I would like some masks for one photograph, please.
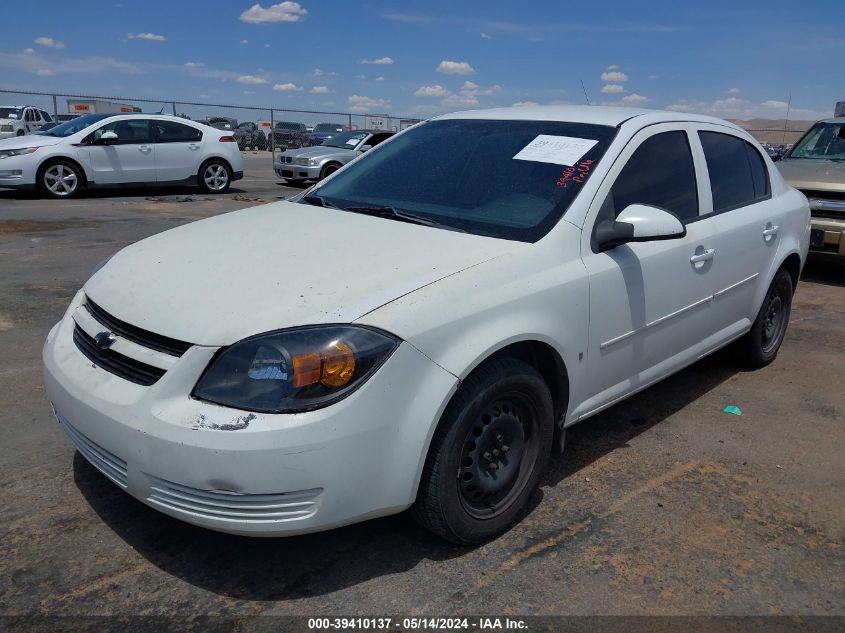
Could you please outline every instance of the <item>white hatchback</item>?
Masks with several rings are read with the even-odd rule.
[[[565,429],[732,342],[743,361],[759,367],[774,360],[786,331],[792,297],[809,245],[809,211],[806,197],[786,185],[768,157],[748,133],[723,120],[671,112],[592,107],[540,107],[467,112],[439,117],[394,136],[298,198],[210,218],[154,236],[120,251],[88,281],[48,336],[43,355],[47,392],[62,426],[83,456],[131,495],[169,515],[205,527],[238,534],[286,535],[319,530],[409,509],[420,522],[451,542],[472,543],[492,537],[518,519],[554,446],[562,448]]]
[[[78,117],[40,134],[0,140],[0,187],[37,188],[46,195],[57,198],[68,198],[76,195],[84,188],[125,185],[162,185],[195,184],[208,193],[224,193],[233,181],[243,177],[242,158],[233,136],[221,130],[173,116],[140,114],[91,114]]]

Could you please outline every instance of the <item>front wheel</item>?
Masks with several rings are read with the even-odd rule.
[[[794,289],[791,276],[786,269],[781,268],[776,274],[764,299],[763,304],[749,332],[737,342],[737,350],[740,360],[753,367],[763,367],[772,362],[776,357],[785,335],[789,320]]]
[[[554,422],[552,398],[544,380],[532,366],[513,358],[502,358],[490,361],[473,372],[464,382],[446,409],[434,434],[423,471],[417,497],[410,512],[418,522],[444,539],[460,544],[480,543],[504,531],[516,521],[524,508],[550,455]]]
[[[70,198],[78,194],[82,181],[82,173],[78,166],[69,161],[60,160],[50,163],[41,170],[38,185],[42,192],[51,197],[58,198]]]
[[[198,183],[201,189],[208,193],[225,193],[228,189],[231,183],[232,177],[228,165],[221,161],[217,160],[210,160],[203,164],[200,169],[197,178]]]
[[[341,167],[341,165],[334,163],[329,163],[322,168],[319,178],[321,180],[338,171]]]

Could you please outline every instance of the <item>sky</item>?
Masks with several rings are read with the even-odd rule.
[[[674,0],[581,2],[473,0],[360,1],[316,0],[254,3],[248,0],[51,2],[14,2],[0,24],[0,88],[197,101],[361,113],[368,112],[422,118],[449,111],[526,104],[596,104],[627,105],[704,113],[726,118],[784,118],[791,97],[790,119],[815,119],[832,115],[835,101],[845,99],[845,42],[839,5],[831,0],[780,1],[724,0],[690,3]],[[0,103],[35,102],[37,98],[0,94]]]

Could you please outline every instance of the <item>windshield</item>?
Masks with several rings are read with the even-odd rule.
[[[75,118],[70,121],[60,124],[44,133],[44,136],[67,137],[85,129],[95,123],[109,117],[116,116],[116,113],[106,113],[102,114],[92,114],[80,116]]]
[[[316,125],[313,131],[319,133],[327,133],[342,132],[343,130],[342,125],[338,124],[326,123],[321,123]]]
[[[224,129],[228,130],[232,129],[232,125],[230,123],[226,122],[213,122],[209,125],[217,129]]]
[[[511,121],[456,119],[434,121],[416,126],[374,150],[360,161],[354,162],[312,191],[327,205],[340,208],[359,207],[392,207],[447,227],[493,237],[533,242],[545,235],[558,221],[576,197],[616,134],[616,128],[589,124],[539,121]]]
[[[834,160],[845,160],[845,122],[840,123],[817,123],[796,144],[788,155],[789,158],[800,158]]]
[[[301,124],[295,123],[282,122],[278,122],[275,126],[276,129],[289,130],[293,130],[298,131],[303,129]]]
[[[360,141],[369,136],[369,132],[347,132],[345,133],[336,134],[322,142],[320,146],[324,146],[348,149],[354,149],[360,142]]]
[[[21,115],[21,108],[0,107],[0,119],[20,119]]]

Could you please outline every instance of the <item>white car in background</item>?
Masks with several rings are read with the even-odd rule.
[[[0,141],[0,187],[36,188],[50,197],[68,198],[77,194],[84,188],[124,185],[162,185],[195,184],[208,193],[224,193],[233,181],[243,177],[242,157],[231,133],[173,116],[141,114],[92,114],[80,116],[38,135],[17,137]]]
[[[683,113],[587,106],[510,108],[445,115],[397,134],[295,199],[229,213],[179,227],[124,248],[90,278],[48,336],[43,352],[46,390],[60,424],[83,456],[128,493],[168,515],[209,528],[238,534],[287,535],[324,529],[410,509],[420,523],[454,543],[477,543],[498,534],[520,517],[552,450],[568,428],[734,341],[741,360],[758,368],[774,360],[787,329],[792,298],[809,247],[809,208],[805,196],[788,186],[753,136],[726,121]]]
[[[30,134],[38,131],[44,124],[53,122],[51,115],[45,111],[33,106],[0,106],[0,139],[2,139]]]

